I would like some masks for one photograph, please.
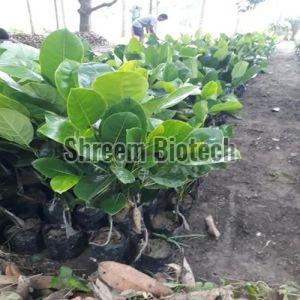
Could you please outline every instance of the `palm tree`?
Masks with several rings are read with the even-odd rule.
[[[33,22],[32,13],[30,4],[29,0],[26,0],[27,8],[29,19],[30,22],[31,32],[33,35],[35,32]]]

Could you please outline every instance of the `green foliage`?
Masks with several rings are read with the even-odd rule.
[[[118,213],[132,197],[146,195],[152,190],[175,188],[182,189],[210,171],[223,168],[226,162],[241,158],[237,149],[232,154],[223,141],[232,135],[231,125],[214,126],[208,120],[216,117],[221,113],[234,113],[243,107],[234,94],[235,89],[249,80],[263,69],[274,45],[273,40],[265,35],[255,33],[228,38],[224,35],[214,41],[210,36],[198,37],[183,36],[178,41],[170,38],[160,44],[154,37],[146,47],[134,38],[126,45],[117,45],[113,51],[89,61],[84,55],[82,43],[76,36],[66,30],[60,30],[48,35],[40,51],[35,49],[4,44],[0,57],[0,142],[18,146],[17,153],[26,150],[30,152],[30,161],[34,169],[55,193],[65,194],[75,203],[79,200],[89,206],[98,207],[110,215]],[[205,160],[205,147],[218,143],[224,150],[218,158],[213,156]],[[194,159],[179,160],[174,150],[180,144],[186,146],[180,155],[200,154]],[[88,151],[94,146],[106,144],[117,147],[121,142],[126,152],[120,154],[115,147],[107,150],[100,148],[93,152]],[[70,284],[68,270],[63,270],[62,277],[65,286]],[[66,153],[74,157],[75,162],[69,163],[65,161]],[[41,148],[42,144],[51,144],[52,148],[48,152]],[[71,285],[79,283],[71,279]],[[164,139],[162,145],[157,138]],[[134,143],[140,146],[136,151]]]

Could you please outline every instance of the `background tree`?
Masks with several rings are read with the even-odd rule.
[[[153,0],[149,0],[149,14],[152,14],[153,12]]]
[[[113,0],[109,2],[105,2],[93,7],[92,4],[92,0],[78,0],[80,4],[80,8],[78,10],[80,17],[80,23],[79,30],[82,32],[89,32],[91,29],[91,16],[93,12],[100,9],[105,7],[109,7],[115,4],[118,0]]]
[[[201,5],[200,17],[199,28],[199,32],[201,33],[203,32],[203,28],[205,15],[206,4],[206,0],[202,0]]]
[[[33,22],[33,20],[31,8],[29,0],[26,0],[27,9],[30,23],[31,33],[34,34],[35,32]]]
[[[54,2],[53,1],[54,5],[54,9],[56,22],[56,28],[59,29],[59,22],[58,11],[57,0],[53,0]]]
[[[125,37],[126,33],[126,0],[122,0],[122,24],[121,33],[121,37]]]
[[[62,16],[63,24],[65,28],[67,27],[66,24],[65,11],[64,4],[64,0],[62,0],[60,1],[61,5],[61,10]]]
[[[237,10],[237,16],[235,29],[235,33],[239,32],[238,31],[241,18],[241,14],[246,12],[250,10],[255,8],[256,6],[262,2],[266,1],[264,0],[239,0],[236,2]]]

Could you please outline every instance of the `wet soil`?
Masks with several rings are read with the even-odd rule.
[[[213,281],[218,281],[223,278],[243,280],[263,281],[273,284],[277,284],[290,281],[300,284],[300,143],[300,62],[296,59],[292,44],[281,44],[271,59],[268,72],[257,77],[250,82],[243,98],[244,108],[241,114],[241,120],[232,119],[228,121],[235,124],[234,137],[233,141],[242,152],[242,160],[229,165],[225,171],[208,174],[200,188],[188,221],[192,228],[193,232],[206,234],[205,218],[208,214],[212,214],[222,235],[218,241],[208,236],[201,239],[197,239],[190,243],[191,247],[185,250],[185,254],[193,268],[197,278]],[[273,107],[280,107],[280,112],[272,112]]]

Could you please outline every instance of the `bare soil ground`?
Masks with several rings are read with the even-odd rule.
[[[206,233],[205,223],[204,219],[208,214],[212,214],[222,234],[221,238],[217,241],[209,237],[195,240],[190,243],[191,247],[185,250],[185,254],[189,261],[197,278],[206,280],[217,281],[223,278],[242,280],[263,281],[273,284],[285,283],[291,281],[300,284],[300,125],[300,63],[295,58],[293,49],[291,44],[281,44],[271,59],[268,73],[259,76],[251,81],[243,98],[244,108],[241,114],[242,120],[231,120],[236,125],[234,142],[242,152],[242,160],[230,165],[227,170],[210,174],[204,181],[189,219],[193,232]],[[270,110],[275,107],[280,107],[280,112],[274,112]]]

